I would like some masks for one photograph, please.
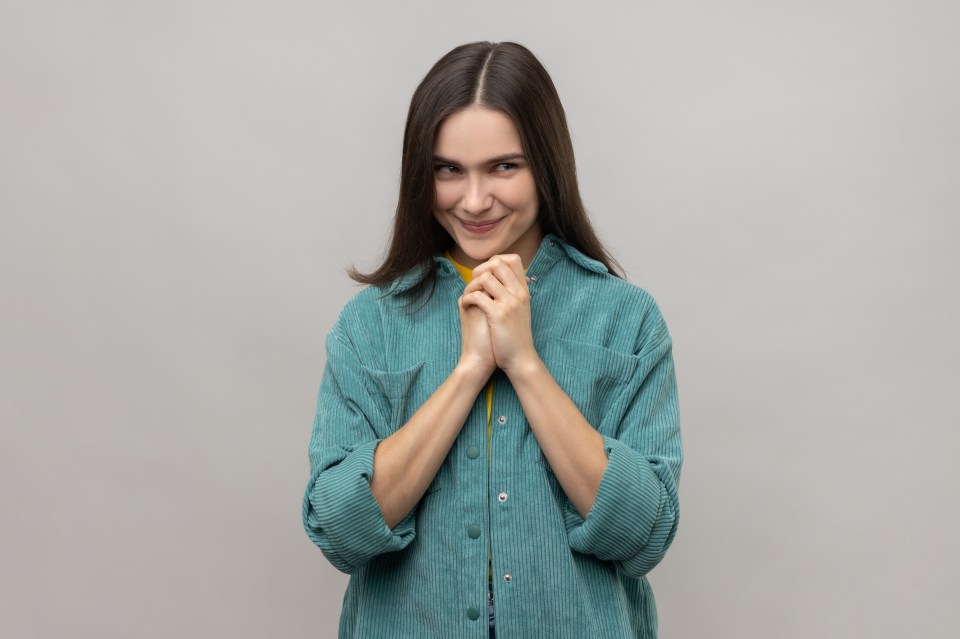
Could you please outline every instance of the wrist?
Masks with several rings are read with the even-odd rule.
[[[520,381],[531,378],[546,371],[546,368],[536,351],[533,352],[506,365],[501,368],[514,385]]]
[[[450,376],[470,386],[474,386],[479,390],[486,384],[496,367],[474,359],[465,357],[461,357]]]

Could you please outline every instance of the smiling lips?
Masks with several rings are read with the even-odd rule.
[[[476,223],[469,223],[459,218],[458,219],[461,225],[464,229],[471,233],[480,235],[488,233],[495,229],[504,218],[502,218],[478,224]]]

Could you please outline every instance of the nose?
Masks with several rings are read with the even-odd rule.
[[[461,200],[461,207],[465,213],[474,216],[480,215],[491,208],[493,201],[493,197],[488,187],[486,180],[481,176],[469,176],[465,182],[465,191]]]

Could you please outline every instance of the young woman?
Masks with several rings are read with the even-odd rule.
[[[404,137],[400,194],[390,247],[382,265],[371,274],[351,273],[355,280],[369,284],[346,305],[327,339],[327,358],[310,445],[311,474],[302,504],[305,530],[336,568],[351,575],[340,620],[340,637],[648,638],[657,635],[656,608],[646,575],[663,557],[675,536],[679,514],[677,491],[682,455],[671,336],[650,294],[622,279],[591,227],[578,192],[572,146],[561,103],[546,70],[526,48],[514,43],[472,43],[452,50],[435,64],[413,94]]]

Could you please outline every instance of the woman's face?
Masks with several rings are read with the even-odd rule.
[[[517,253],[526,267],[534,257],[543,236],[537,220],[538,198],[533,176],[516,128],[511,119],[502,112],[482,107],[473,107],[451,114],[439,125],[434,152],[434,169],[436,204],[433,213],[438,222],[453,238],[455,245],[449,252],[458,263],[473,268],[496,254]]]

